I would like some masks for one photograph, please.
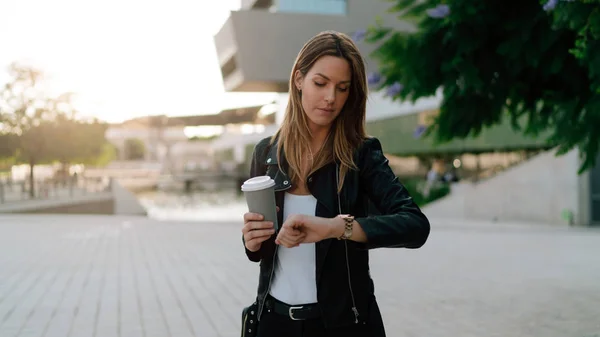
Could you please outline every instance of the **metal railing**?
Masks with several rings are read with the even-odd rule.
[[[37,181],[34,184],[34,197],[30,196],[30,183],[27,181],[12,181],[5,179],[0,179],[0,204],[15,203],[32,200],[47,200],[70,199],[92,194],[110,191],[110,180],[106,178],[92,178],[78,177],[80,178],[56,179]]]

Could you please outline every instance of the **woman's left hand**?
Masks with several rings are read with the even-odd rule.
[[[334,223],[332,219],[306,215],[290,215],[282,226],[276,239],[276,243],[284,246],[288,248],[297,247],[301,243],[311,243],[318,242],[322,240],[330,238],[334,227]]]

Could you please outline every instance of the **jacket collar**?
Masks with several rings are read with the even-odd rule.
[[[267,166],[267,173],[275,182],[275,192],[283,191],[287,190],[291,188],[291,181],[287,175],[287,171],[288,165],[284,155],[282,153],[281,160],[281,164],[280,166],[277,154],[277,148],[278,144],[276,139],[274,143],[269,145],[268,151],[265,155],[263,165]]]
[[[270,145],[269,152],[268,152],[266,157],[265,158],[265,163],[263,164],[270,165],[274,165],[278,164],[278,158],[277,153],[278,143],[277,138],[274,143]]]

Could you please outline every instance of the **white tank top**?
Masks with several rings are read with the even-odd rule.
[[[276,265],[270,290],[270,294],[278,300],[290,305],[296,305],[317,303],[316,272],[316,250],[315,243],[302,244],[298,247],[288,248],[280,245],[278,248]],[[285,192],[283,221],[292,214],[315,215],[317,200],[311,195],[296,195]]]

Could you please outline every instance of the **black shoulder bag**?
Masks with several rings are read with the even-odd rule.
[[[257,335],[258,323],[258,301],[256,301],[247,307],[242,310],[242,324],[241,337],[254,337]]]

